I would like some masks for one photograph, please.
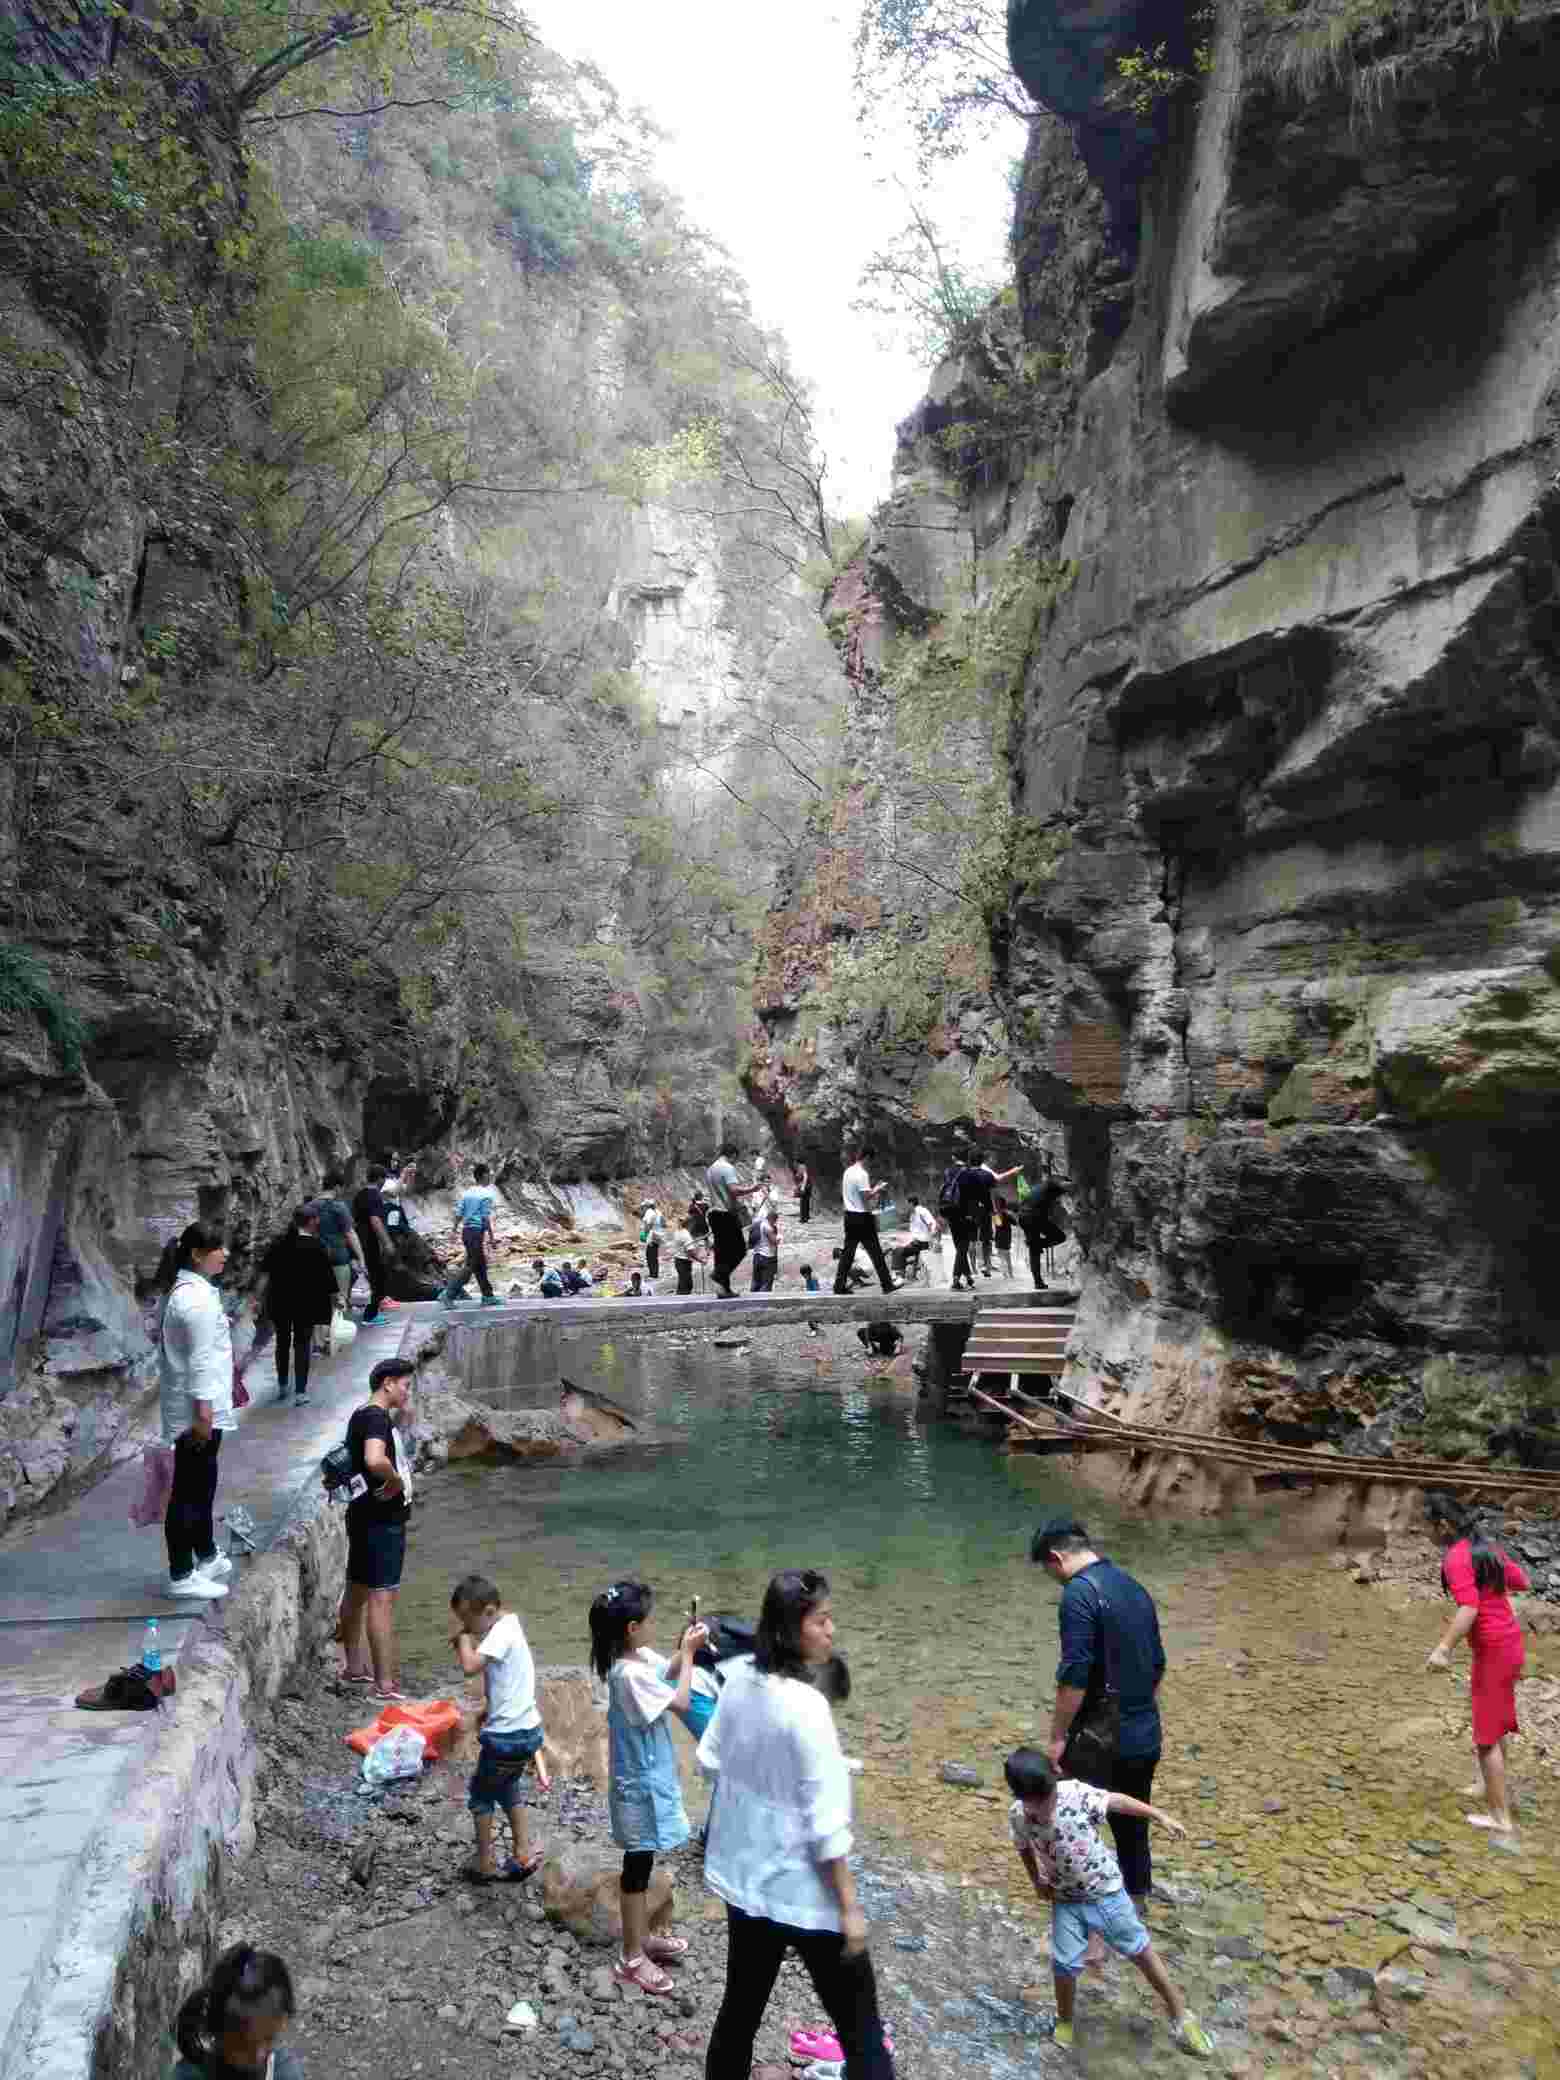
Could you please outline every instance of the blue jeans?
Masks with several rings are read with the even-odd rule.
[[[1091,1930],[1099,1933],[1108,1947],[1125,1957],[1134,1959],[1152,1943],[1125,1888],[1100,1899],[1086,1902],[1055,1902],[1053,1906],[1052,1937],[1052,1967],[1057,1976],[1074,1979],[1080,1975]]]
[[[468,1786],[468,1809],[474,1814],[495,1814],[501,1807],[506,1813],[524,1802],[523,1782],[544,1742],[544,1732],[540,1726],[510,1734],[490,1734],[484,1731],[479,1736],[479,1760]]]

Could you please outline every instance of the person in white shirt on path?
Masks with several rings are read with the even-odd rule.
[[[815,1684],[834,1656],[834,1624],[827,1578],[811,1570],[777,1573],[766,1591],[751,1658],[732,1665],[714,1718],[699,1744],[699,1764],[717,1779],[704,1866],[706,1881],[728,1908],[728,1954],[725,1990],[707,2053],[706,2080],[726,2080],[749,2073],[757,2033],[787,1950],[796,1951],[841,2041],[845,2080],[894,2080],[894,2062],[885,2042],[865,1925],[848,1859],[852,1844],[850,1781],[829,1704]]]
[[[233,1563],[216,1549],[214,1507],[222,1435],[238,1427],[232,1398],[233,1356],[230,1325],[214,1283],[226,1264],[225,1234],[212,1224],[198,1221],[187,1226],[178,1240],[174,1280],[160,1315],[157,1332],[160,1366],[160,1412],[163,1443],[173,1446],[175,1470],[165,1518],[170,1595],[213,1601],[225,1596]]]
[[[849,1274],[858,1245],[864,1249],[885,1293],[897,1291],[900,1283],[892,1277],[880,1244],[875,1206],[886,1185],[871,1182],[868,1170],[871,1149],[863,1144],[851,1151],[851,1162],[843,1174],[844,1244],[836,1266],[833,1292],[844,1295],[850,1291]]]
[[[753,1265],[751,1291],[756,1292],[773,1291],[778,1267],[779,1241],[779,1223],[773,1200],[765,1201],[754,1227]]]
[[[676,1293],[681,1296],[691,1295],[694,1289],[694,1266],[702,1266],[706,1260],[705,1244],[695,1238],[685,1221],[673,1234],[670,1247],[676,1279]]]

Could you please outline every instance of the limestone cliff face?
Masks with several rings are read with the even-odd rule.
[[[976,913],[951,910],[950,866],[935,841],[915,832],[895,784],[891,689],[885,685],[884,666],[895,637],[923,633],[977,600],[989,574],[982,548],[1000,538],[1007,516],[1006,486],[997,477],[972,501],[948,473],[936,436],[977,409],[981,371],[955,363],[943,371],[936,393],[901,431],[893,497],[876,516],[866,550],[834,587],[826,607],[847,683],[846,766],[841,784],[812,820],[805,843],[783,865],[759,947],[754,997],[756,1020],[744,1082],[792,1159],[806,1159],[825,1183],[838,1177],[849,1138],[869,1132],[885,1170],[929,1194],[956,1144],[973,1139],[1005,1165],[1061,1145],[1014,1078],[1004,1018],[992,999],[984,924]],[[990,774],[990,761],[975,760],[977,779]],[[852,990],[852,972],[869,986]]]
[[[1556,8],[1533,4],[1493,27],[1434,5],[1366,23],[1328,68],[1285,59],[1323,17],[1251,6],[1221,13],[1207,88],[1163,123],[1167,139],[1140,188],[1144,233],[1124,299],[1111,193],[1086,173],[1109,149],[1109,123],[1044,126],[1028,156],[1017,251],[1027,330],[1061,357],[1036,394],[1022,521],[1048,506],[1075,574],[1027,662],[1013,782],[1023,818],[1056,837],[1045,876],[1017,882],[998,942],[999,991],[1019,1083],[1039,1112],[1063,1124],[1089,1254],[1075,1371],[1135,1415],[1306,1438],[1345,1437],[1386,1419],[1442,1447],[1554,1451],[1560,1423],[1556,1286],[1547,1269],[1560,1197],[1560,83]],[[1064,8],[1014,0],[1014,58],[1041,102],[1079,60]],[[1118,9],[1114,48],[1152,42],[1133,9]]]

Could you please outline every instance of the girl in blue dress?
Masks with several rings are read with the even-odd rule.
[[[654,1592],[641,1582],[623,1579],[597,1596],[590,1607],[591,1666],[608,1688],[609,1808],[613,1839],[624,1851],[620,1888],[622,1952],[613,1977],[648,1994],[670,1995],[675,1983],[660,1966],[683,1957],[689,1946],[683,1937],[649,1933],[647,1895],[655,1853],[680,1847],[690,1836],[668,1716],[688,1712],[696,1653],[709,1636],[702,1623],[689,1624],[669,1661],[650,1647]]]

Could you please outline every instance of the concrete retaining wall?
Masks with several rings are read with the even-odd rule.
[[[250,1847],[258,1725],[301,1654],[318,1651],[333,1635],[345,1564],[344,1515],[310,1494],[270,1552],[251,1563],[212,1625],[196,1628],[178,1660],[178,1698],[130,1766],[124,1788],[83,1857],[66,1930],[43,1983],[33,1988],[8,2037],[1,2080],[161,2080],[169,2065],[171,2027],[178,2005],[206,1967],[227,1861]]]

